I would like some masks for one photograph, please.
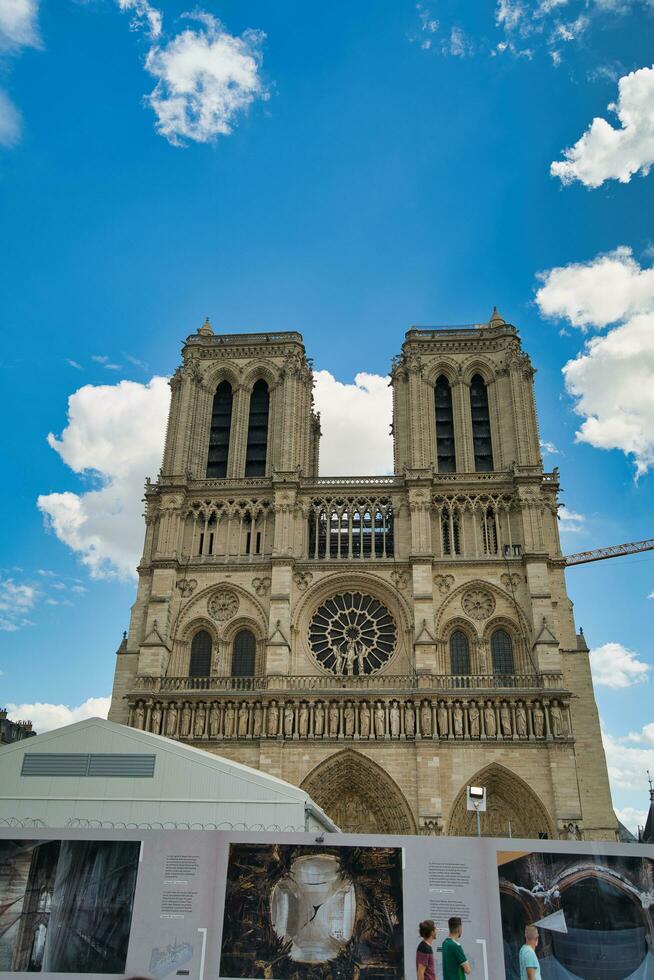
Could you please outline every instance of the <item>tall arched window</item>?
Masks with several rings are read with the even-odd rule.
[[[514,673],[514,664],[513,645],[511,637],[507,631],[503,629],[496,629],[491,637],[491,654],[494,674],[499,675],[508,675]]]
[[[201,630],[194,635],[191,645],[191,653],[189,671],[189,677],[201,677],[210,676],[211,670],[212,639],[208,631]]]
[[[450,655],[451,673],[454,675],[466,675],[470,673],[470,660],[469,643],[468,638],[462,630],[455,630],[450,637]]]
[[[453,411],[451,387],[446,377],[441,375],[436,382],[435,391],[436,435],[436,445],[438,473],[455,472],[456,468]]]
[[[269,412],[269,391],[268,386],[264,380],[260,379],[254,385],[251,393],[247,442],[245,470],[245,477],[265,476],[266,468]]]
[[[227,469],[230,439],[233,397],[231,385],[226,380],[218,385],[213,401],[206,478],[224,478],[227,474]]]
[[[473,442],[475,471],[493,471],[493,460],[487,388],[482,377],[477,374],[471,379],[470,392]]]
[[[234,639],[232,649],[232,667],[231,674],[235,677],[249,677],[254,676],[255,671],[256,651],[256,640],[254,635],[249,629],[243,629],[238,632]]]

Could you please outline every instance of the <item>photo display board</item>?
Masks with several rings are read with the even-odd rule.
[[[537,924],[540,938],[537,952],[544,980],[650,980],[654,975],[654,848],[646,845],[440,837],[401,837],[165,830],[4,830],[0,834],[0,976],[14,978],[28,972],[63,978],[76,974],[98,978],[139,977],[214,980],[261,977],[270,980],[388,980],[414,976],[419,921],[433,918],[438,930],[434,946],[437,977],[442,977],[440,947],[447,934],[447,918],[459,915],[463,924],[462,944],[475,978],[519,980],[518,958],[526,924]]]

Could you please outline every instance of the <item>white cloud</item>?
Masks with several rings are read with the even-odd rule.
[[[337,475],[386,474],[393,471],[392,438],[389,432],[392,415],[392,390],[389,386],[389,378],[363,372],[356,375],[353,384],[345,384],[337,380],[326,369],[314,372],[315,383],[314,396],[317,409],[320,413],[323,435],[320,441],[320,475]]]
[[[31,585],[24,583],[18,583],[12,578],[0,578],[0,632],[14,632],[27,625],[31,625],[26,615],[33,609],[38,597],[38,591]]]
[[[620,126],[615,128],[603,118],[596,116],[588,129],[573,146],[564,150],[564,160],[552,162],[550,170],[552,175],[560,178],[565,185],[577,180],[591,188],[599,187],[608,179],[616,179],[622,183],[628,183],[633,175],[639,172],[646,176],[654,160],[654,67],[642,68],[620,78],[618,85],[619,93],[617,102],[609,105],[609,110],[617,114]]]
[[[627,739],[613,736],[603,730],[602,735],[610,781],[614,795],[616,790],[634,790],[641,794],[645,800],[647,796],[647,769],[654,773],[654,747],[633,747],[627,744]]]
[[[132,575],[139,559],[143,539],[142,504],[143,484],[146,476],[155,477],[160,467],[170,392],[166,378],[153,377],[147,385],[124,380],[115,385],[84,386],[69,397],[68,422],[60,440],[50,433],[48,442],[75,473],[98,478],[101,488],[79,493],[68,491],[39,495],[38,506],[57,537],[79,555],[94,578],[115,574],[125,577]]]
[[[545,454],[551,455],[560,454],[560,451],[552,441],[546,441],[540,440],[540,447],[541,451]]]
[[[162,31],[162,15],[160,11],[145,0],[117,0],[119,8],[124,12],[129,12],[133,13],[133,18],[130,25],[133,30],[141,29],[145,26],[148,34],[153,40],[159,37]]]
[[[91,360],[100,364],[105,364],[109,361],[109,357],[106,355],[91,355]]]
[[[644,827],[647,817],[647,811],[628,806],[623,808],[614,810],[617,817],[636,837],[638,833],[638,829]]]
[[[67,358],[66,363],[70,366],[78,370],[84,370],[81,364],[80,364],[76,361],[72,359]]]
[[[4,91],[0,89],[0,145],[9,148],[13,146],[19,141],[21,134],[21,118],[18,110]]]
[[[592,326],[600,329],[615,323],[619,324],[603,336],[589,340],[579,355],[564,366],[563,371],[567,390],[576,399],[575,410],[585,420],[576,434],[578,440],[602,449],[618,449],[634,458],[637,476],[644,474],[654,463],[654,268],[641,268],[634,258],[630,248],[623,246],[585,263],[572,263],[540,275],[542,284],[535,297],[542,316],[564,318],[572,325],[584,330]]]
[[[196,30],[186,29],[166,43],[151,47],[146,59],[146,70],[157,79],[156,87],[147,99],[157,117],[156,130],[174,145],[181,146],[190,140],[202,143],[214,141],[217,136],[231,134],[237,115],[244,111],[257,99],[267,99],[267,93],[260,74],[262,59],[261,49],[265,36],[261,31],[247,30],[239,37],[230,35],[216,18],[205,12],[192,15],[201,24]]]
[[[38,9],[38,0],[0,0],[0,50],[12,50],[27,46],[38,47],[40,43],[37,21]]]
[[[651,666],[638,659],[638,654],[629,650],[619,643],[610,642],[590,651],[590,661],[593,680],[596,685],[616,689],[624,689],[647,681]]]
[[[573,533],[582,531],[584,529],[585,517],[578,513],[571,510],[564,505],[560,505],[558,512],[560,524],[560,530],[563,532]]]
[[[77,707],[70,707],[65,704],[39,703],[7,704],[8,716],[11,720],[31,720],[35,732],[40,734],[87,718],[96,717],[107,718],[110,702],[110,697],[96,697],[88,699]]]
[[[451,30],[449,40],[444,47],[444,52],[456,57],[464,58],[474,53],[474,46],[463,30],[457,26],[453,26]]]

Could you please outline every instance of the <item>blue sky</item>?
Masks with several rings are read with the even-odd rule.
[[[110,690],[116,649],[134,597],[133,565],[141,544],[140,491],[145,475],[156,476],[166,393],[164,381],[178,362],[180,341],[209,315],[216,330],[300,329],[319,374],[317,397],[323,415],[325,468],[360,469],[339,438],[346,417],[357,411],[367,469],[388,467],[386,372],[410,324],[469,323],[487,319],[494,303],[517,326],[537,368],[536,389],[546,465],[560,467],[567,518],[563,546],[570,551],[653,536],[654,392],[654,174],[654,72],[651,49],[654,9],[646,0],[525,0],[303,4],[204,1],[200,18],[184,19],[187,3],[148,4],[145,0],[0,0],[0,308],[4,330],[0,377],[5,396],[3,535],[0,594],[0,698],[45,727],[99,708]],[[567,573],[576,616],[592,647],[616,804],[633,826],[647,799],[644,769],[654,765],[653,671],[654,553],[575,568]]]

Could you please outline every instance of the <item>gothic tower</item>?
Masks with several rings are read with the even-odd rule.
[[[156,482],[146,485],[146,536],[128,637],[118,652],[110,719],[187,741],[303,786],[343,829],[398,833],[467,834],[474,828],[465,804],[465,786],[473,780],[487,786],[489,807],[481,828],[487,834],[615,839],[616,830],[585,641],[576,631],[564,579],[557,520],[558,474],[542,472],[531,363],[521,348],[517,330],[494,312],[489,322],[466,327],[410,329],[390,372],[393,389],[394,476],[319,477],[319,420],[313,411],[311,366],[298,333],[215,335],[207,322],[183,347],[183,363],[171,380],[172,396],[162,469]]]

